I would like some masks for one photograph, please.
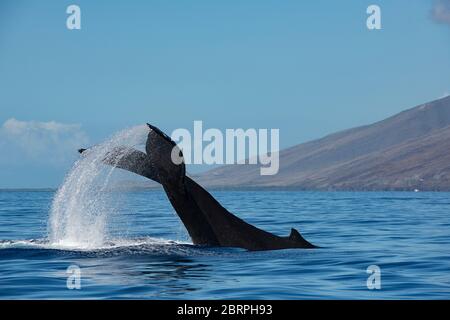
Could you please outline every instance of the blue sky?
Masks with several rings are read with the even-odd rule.
[[[75,158],[77,144],[93,144],[125,127],[150,122],[169,132],[177,128],[192,128],[193,120],[203,120],[205,128],[280,128],[280,147],[290,146],[339,130],[376,121],[405,109],[450,93],[450,34],[449,1],[416,0],[376,1],[267,1],[263,0],[191,1],[15,1],[1,0],[0,9],[0,187],[53,187],[58,185]],[[382,12],[382,30],[369,31],[366,27],[366,8],[371,4],[380,5]],[[81,30],[67,30],[66,25],[66,7],[75,3],[81,7]],[[439,16],[432,16],[432,8],[439,9]]]

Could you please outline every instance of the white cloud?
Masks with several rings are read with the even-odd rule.
[[[439,23],[442,23],[450,25],[450,0],[435,0],[433,5],[432,12],[431,12],[433,20]]]
[[[68,124],[51,121],[47,122],[29,121],[22,121],[11,118],[4,122],[0,129],[0,163],[25,163],[31,160],[35,163],[43,163],[58,164],[65,163],[75,155],[77,149],[88,144],[88,137],[79,124]]]

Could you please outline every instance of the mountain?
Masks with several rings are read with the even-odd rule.
[[[230,165],[217,168],[195,177],[203,186],[226,188],[247,188],[251,187],[290,188],[309,190],[432,190],[439,191],[450,190],[450,96],[415,107],[376,123],[346,130],[332,134],[320,139],[305,143],[280,151],[280,172],[273,176],[260,176],[260,165]]]

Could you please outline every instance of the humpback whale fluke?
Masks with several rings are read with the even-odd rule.
[[[177,154],[182,159],[182,152],[173,140],[157,127],[147,124],[150,130],[147,138],[145,152],[126,147],[113,149],[104,159],[104,163],[138,174],[161,184],[168,198],[187,230],[194,244],[199,245],[229,247],[238,247],[250,250],[269,250],[293,248],[315,248],[315,246],[303,238],[297,230],[291,229],[290,235],[286,237],[281,237],[260,229],[244,221],[228,211],[206,190],[186,175],[185,165],[183,161],[177,164],[172,161],[172,154]],[[79,153],[83,153],[86,149],[80,149]]]

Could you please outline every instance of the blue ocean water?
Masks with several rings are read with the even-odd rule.
[[[54,192],[46,191],[0,191],[0,299],[75,299],[90,298],[113,299],[369,299],[450,299],[450,193],[354,192],[237,191],[218,191],[211,193],[232,212],[257,226],[280,235],[287,235],[292,227],[297,228],[304,237],[322,248],[310,250],[295,249],[263,252],[251,252],[234,248],[208,248],[193,246],[163,192],[159,191],[122,192],[120,209],[107,219],[107,242],[96,248],[66,248],[53,245],[47,241],[47,229],[50,207]],[[381,288],[370,290],[366,287],[369,274],[365,271],[369,265],[377,265],[380,269]],[[80,289],[67,289],[67,268],[72,265],[79,266],[81,273]]]

